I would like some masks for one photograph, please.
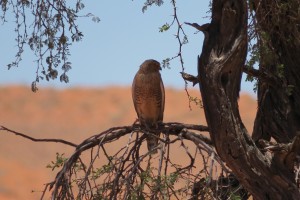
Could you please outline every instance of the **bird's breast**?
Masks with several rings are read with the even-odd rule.
[[[137,76],[135,82],[133,90],[135,101],[134,99],[135,107],[141,122],[145,123],[149,126],[157,125],[158,121],[162,120],[163,104],[162,106],[163,89],[162,89],[160,84],[161,82],[161,78],[159,74],[155,74],[151,75],[147,74],[149,75],[143,75]]]

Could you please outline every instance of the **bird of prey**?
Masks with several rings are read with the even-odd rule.
[[[143,62],[140,67],[134,78],[132,86],[132,96],[135,109],[140,123],[142,127],[146,128],[146,131],[149,133],[146,139],[147,141],[147,146],[149,151],[154,151],[151,153],[155,153],[158,151],[153,149],[157,147],[158,143],[158,139],[160,132],[156,130],[159,123],[163,122],[163,117],[165,101],[165,94],[164,87],[159,70],[161,70],[160,64],[158,61],[150,59]]]

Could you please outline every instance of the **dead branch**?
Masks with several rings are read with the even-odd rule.
[[[201,25],[200,25],[196,23],[190,23],[186,22],[184,23],[195,28],[199,31],[204,32],[206,32],[209,26],[209,23]]]
[[[161,144],[156,148],[161,152],[159,157],[158,168],[153,168],[153,161],[157,158],[153,158],[151,152],[141,153],[140,148],[146,137],[143,130],[138,123],[128,126],[123,126],[113,127],[90,137],[77,145],[67,141],[59,139],[37,139],[22,133],[1,126],[0,131],[6,131],[36,142],[57,142],[76,147],[75,151],[64,164],[63,168],[58,172],[54,181],[45,185],[41,198],[43,199],[47,190],[52,190],[52,199],[73,199],[77,197],[85,199],[94,199],[99,197],[96,190],[103,187],[105,192],[101,195],[115,199],[121,196],[125,198],[130,197],[132,192],[136,190],[135,185],[143,184],[152,194],[148,193],[143,190],[138,190],[139,195],[149,198],[153,195],[156,197],[164,196],[167,190],[169,199],[172,196],[178,199],[180,198],[173,187],[174,182],[168,182],[168,176],[178,179],[188,180],[191,185],[193,181],[197,181],[204,176],[198,176],[203,173],[207,175],[206,170],[201,170],[195,175],[191,174],[192,169],[196,168],[196,159],[199,164],[199,156],[216,155],[212,158],[219,163],[226,172],[226,167],[216,153],[214,149],[212,141],[207,137],[198,132],[208,132],[209,130],[207,126],[188,124],[173,122],[161,123],[158,128],[164,135],[160,140]],[[170,157],[170,145],[178,142],[190,161],[186,166],[180,166],[172,161]],[[117,140],[126,135],[130,136],[127,143],[123,148],[122,145],[115,154],[111,155],[106,151],[104,146]],[[102,163],[107,161],[106,170],[104,178],[99,184],[94,178],[95,170],[100,169],[94,165],[97,158]],[[89,165],[85,165],[81,157],[82,153],[91,150],[90,161]],[[192,141],[195,145],[197,151],[193,153],[185,140]],[[147,173],[154,178],[150,183],[143,178]],[[192,191],[188,192],[185,188],[185,193],[191,195]],[[143,164],[148,161],[147,169]],[[96,154],[92,152],[96,146]],[[73,188],[76,182],[77,189]],[[156,169],[155,174],[151,170]],[[166,189],[159,185],[165,185]],[[202,155],[203,151],[207,155]],[[172,172],[178,175],[172,175]]]
[[[54,188],[53,193],[52,199],[56,199],[58,195],[61,196],[61,191],[66,191],[70,189],[69,181],[69,177],[68,175],[73,165],[75,164],[81,153],[96,146],[100,146],[102,147],[106,144],[112,142],[125,135],[140,132],[144,132],[138,124],[135,124],[131,126],[114,127],[107,130],[91,137],[87,139],[77,146],[76,150],[67,161],[61,171],[57,175],[55,180],[50,187],[51,189]],[[209,129],[205,126],[188,124],[176,123],[164,123],[159,126],[159,128],[162,132],[167,135],[174,135],[184,139],[190,140],[197,144],[201,146],[204,142],[207,145],[201,149],[208,149],[210,146],[209,151],[213,151],[212,143],[209,138],[199,134],[186,130],[207,131]],[[135,146],[128,151],[128,142],[127,147],[121,158],[118,163],[122,164],[117,167],[114,163],[114,168],[116,172],[115,180],[121,178],[124,180],[126,185],[132,185],[130,180],[132,179],[133,174],[136,175],[136,170],[139,169],[139,166],[142,160],[151,155],[149,152],[147,154],[141,155],[133,158],[138,160],[129,165],[132,169],[127,177],[122,174],[123,171],[126,171],[126,163],[129,162],[130,155],[134,155],[138,150],[139,146]],[[116,193],[121,192],[120,187],[123,185],[120,185],[120,181],[114,181],[114,192],[109,195],[112,197],[116,197]],[[190,153],[189,155],[192,161],[190,165],[185,168],[181,168],[177,170],[182,170],[191,169],[193,165],[193,159]],[[145,139],[142,137],[136,140],[139,144]],[[219,159],[215,159],[219,162],[223,162]],[[170,144],[166,141],[163,141],[168,145]],[[123,157],[126,155],[127,153],[127,157]]]
[[[194,76],[190,74],[184,72],[180,72],[182,76],[182,78],[186,81],[192,82],[192,83],[194,87],[198,82],[199,84],[199,78],[196,76]]]
[[[3,130],[1,131],[6,131],[10,133],[12,133],[18,136],[20,136],[24,138],[28,139],[35,142],[52,142],[65,144],[70,146],[77,147],[77,145],[71,142],[61,139],[40,139],[34,138],[25,134],[12,130],[3,126],[0,126],[0,131]]]

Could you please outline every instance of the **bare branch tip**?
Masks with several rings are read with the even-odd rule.
[[[184,72],[180,72],[182,76],[182,78],[186,81],[192,82],[193,86],[195,86],[198,82],[199,84],[199,80],[198,76],[194,76],[190,74]]]
[[[198,23],[193,23],[185,22],[185,24],[193,27],[202,32],[207,32],[207,30],[210,24],[208,23],[202,25],[196,24]]]

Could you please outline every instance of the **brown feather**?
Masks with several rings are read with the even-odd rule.
[[[161,70],[159,62],[152,60],[146,60],[140,67],[139,71],[137,72],[133,81],[132,88],[132,95],[134,106],[138,116],[141,125],[145,127],[146,130],[159,137],[159,133],[154,130],[158,127],[158,123],[163,121],[163,117],[165,100],[165,95],[163,83],[159,72],[160,68]],[[155,136],[147,135],[148,150],[152,150],[154,148],[158,145],[158,140]]]

